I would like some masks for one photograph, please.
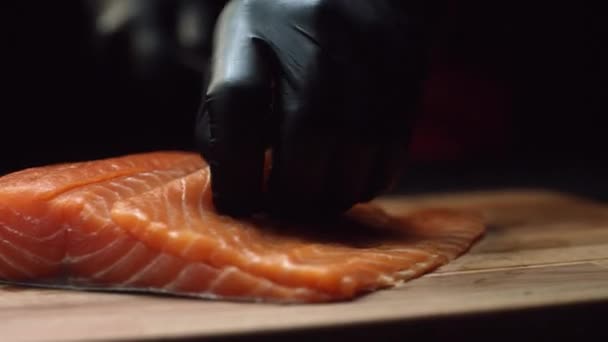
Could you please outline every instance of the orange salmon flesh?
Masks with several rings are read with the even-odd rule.
[[[444,209],[425,209],[402,216],[390,215],[374,204],[359,204],[337,221],[325,224],[288,224],[261,218],[243,220],[217,214],[212,202],[209,166],[197,153],[165,151],[136,154],[99,160],[31,168],[0,177],[0,282],[88,289],[141,291],[212,299],[288,303],[309,303],[347,300],[421,276],[460,256],[483,234],[485,228],[481,219],[473,214]]]

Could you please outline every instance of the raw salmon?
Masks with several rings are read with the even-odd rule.
[[[482,221],[474,215],[450,210],[424,210],[403,217],[391,216],[372,204],[358,205],[338,220],[321,224],[287,224],[264,217],[241,220],[217,214],[211,200],[210,172],[207,164],[198,154],[183,152],[154,152],[93,161],[33,168],[0,177],[0,280],[23,284],[109,290],[132,290],[218,299],[283,302],[318,302],[350,299],[367,292],[391,286],[427,273],[464,253],[485,230]]]

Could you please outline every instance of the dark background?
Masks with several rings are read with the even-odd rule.
[[[395,192],[441,191],[518,186],[548,187],[575,192],[608,200],[607,147],[604,118],[607,112],[607,25],[600,9],[581,2],[545,5],[514,1],[476,1],[436,1],[431,5],[432,59],[422,114],[409,155],[405,156],[410,164]],[[2,41],[1,73],[2,87],[0,147],[0,172],[5,173],[27,167],[57,162],[81,160],[159,149],[193,149],[192,125],[201,95],[201,75],[183,68],[157,81],[136,80],[130,77],[131,68],[118,50],[96,50],[82,1],[12,1],[2,12]]]

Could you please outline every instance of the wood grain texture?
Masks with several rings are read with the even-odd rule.
[[[407,212],[421,207],[440,206],[478,211],[484,215],[490,224],[488,232],[467,254],[430,274],[392,289],[377,292],[349,303],[290,306],[227,303],[163,297],[7,287],[0,289],[0,330],[3,340],[68,340],[106,339],[111,340],[216,336],[341,326],[345,328],[359,324],[390,321],[409,322],[426,319],[560,306],[574,304],[608,302],[608,206],[578,198],[543,191],[501,191],[494,192],[440,195],[404,198],[388,198],[378,201],[390,211]]]

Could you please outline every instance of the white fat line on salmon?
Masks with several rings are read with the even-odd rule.
[[[382,274],[378,276],[377,281],[380,285],[393,285],[396,280],[394,276],[391,276],[386,274]]]
[[[56,230],[55,232],[47,236],[39,237],[33,236],[28,234],[24,234],[22,231],[16,230],[4,223],[0,222],[0,229],[3,229],[10,233],[19,237],[41,243],[42,242],[47,242],[53,240],[61,235],[64,231],[61,229]]]
[[[197,239],[188,239],[190,240],[186,246],[186,247],[181,250],[179,254],[179,256],[183,257],[189,254],[191,250],[196,243]],[[173,233],[175,232],[171,232],[169,234]]]
[[[111,163],[110,166],[111,169],[117,171],[115,170],[119,170],[121,167],[121,166],[114,162],[115,163]]]
[[[216,288],[224,283],[229,276],[234,273],[239,271],[239,269],[233,266],[229,266],[229,267],[224,268],[221,272],[209,285],[207,289],[207,291],[212,292],[216,292]]]
[[[33,278],[33,274],[24,268],[10,260],[8,257],[3,254],[1,248],[0,250],[0,260],[4,263],[10,268],[28,277]],[[1,240],[0,240],[1,243],[3,241]]]
[[[180,284],[187,275],[188,270],[199,265],[199,263],[192,263],[187,265],[175,276],[174,280],[164,286],[164,290],[175,292],[179,292],[178,288]],[[216,268],[216,272],[220,272],[217,270]]]
[[[188,230],[193,231],[194,231],[193,219],[187,204],[187,185],[184,177],[179,180],[181,196],[181,210],[184,217],[184,220],[187,226]]]
[[[392,264],[392,260],[388,262],[385,260],[376,260],[368,259],[364,256],[352,256],[346,263],[346,265],[351,266],[357,266],[361,267],[368,266],[373,266],[375,265],[381,267],[385,267],[390,264]],[[371,269],[377,273],[382,272],[381,270],[377,269]],[[406,260],[413,264],[415,261],[411,259]]]
[[[302,287],[297,287],[294,291],[296,295],[303,296],[307,296],[311,295],[318,296],[324,299],[328,299],[329,297],[328,295],[314,290]]]
[[[16,210],[15,208],[11,207],[6,207],[13,215],[23,220],[24,221],[29,223],[33,225],[39,225],[41,221],[41,218],[37,218],[29,215],[25,215],[25,214]]]
[[[167,182],[171,180],[173,178],[168,177],[168,179],[165,179],[158,174],[157,172],[151,171],[149,172],[144,172],[137,175],[138,176],[144,179],[144,181],[149,180],[145,183],[147,184],[145,192],[152,190],[163,185]]]
[[[412,260],[416,257],[416,255],[412,256],[413,253],[408,252],[404,252],[407,254],[405,255],[398,255],[392,254],[390,254],[395,252],[393,251],[388,251],[384,253],[377,252],[373,252],[365,251],[364,256],[366,257],[371,256],[386,259],[388,259],[388,261],[403,260],[411,261]],[[427,254],[417,253],[417,256],[421,256],[428,259],[429,255]]]
[[[327,275],[328,271],[324,267],[320,267],[315,265],[309,265],[302,263],[294,264],[291,260],[289,256],[284,254],[281,254],[274,257],[278,258],[280,263],[282,267],[277,271],[280,271],[281,276],[285,276],[289,277],[294,272],[303,272],[312,273],[320,279]],[[271,257],[269,257],[260,260],[259,265],[264,265],[272,267],[276,262],[276,260],[271,260]]]
[[[319,269],[313,266],[301,265],[294,265],[290,260],[288,256],[284,255],[277,256],[278,257],[282,266],[281,271],[285,274],[289,275],[289,271],[295,269],[317,272]],[[237,271],[247,276],[252,277],[256,279],[256,281],[267,281],[276,286],[292,290],[294,290],[293,288],[287,287],[271,280],[266,278],[262,278],[261,276],[246,272],[236,266],[228,266],[222,269],[221,272],[226,272],[227,269],[231,269],[233,272]],[[259,261],[264,261],[261,257]],[[213,285],[209,288],[214,288]],[[323,269],[321,273],[325,272]],[[270,264],[273,263],[269,260]],[[264,262],[260,262],[261,265]],[[208,265],[207,265],[209,267],[213,267]],[[319,275],[322,276],[323,274]]]
[[[239,248],[239,251],[247,255],[251,259],[257,261],[261,258],[251,250],[248,246],[243,244],[238,234],[234,234],[231,236],[231,240],[234,241]],[[198,198],[197,205],[198,214],[201,221],[208,218],[208,212],[204,210],[203,201],[204,196],[199,194]],[[215,229],[211,228],[207,228],[205,232],[216,238],[223,247],[228,244],[225,240],[224,237],[217,233]],[[208,189],[210,182],[210,177],[209,173],[205,173],[205,182],[202,187],[200,192],[203,193]],[[185,179],[181,179],[185,183]]]
[[[108,217],[101,216],[101,212],[107,216],[110,212],[110,208],[108,205],[108,200],[100,194],[96,192],[92,191],[87,191],[86,195],[92,197],[84,204],[83,208],[80,213],[86,210],[90,211],[91,216],[96,216],[102,221],[109,221]],[[100,205],[100,207],[92,204],[94,203]]]
[[[201,192],[198,197],[197,206],[198,212],[201,219],[204,218],[208,218],[208,212],[204,210],[203,201],[204,195],[208,190],[210,183],[210,173],[205,173],[205,178],[204,183],[201,189]]]
[[[192,292],[177,290],[167,290],[163,287],[155,286],[127,287],[129,286],[97,284],[91,283],[87,278],[75,277],[70,279],[74,282],[71,286],[58,286],[64,288],[81,289],[128,291],[132,291],[146,293],[161,293],[176,296],[182,296],[201,298],[221,298],[228,299],[240,302],[250,301],[261,302],[290,303],[309,302],[313,297],[312,301],[324,301],[330,299],[330,296],[324,293],[301,287],[295,288],[291,288],[276,284],[270,289],[269,293],[262,293],[260,298],[250,298],[249,295],[229,296],[221,296],[207,292]],[[276,292],[281,293],[288,290],[288,293],[283,295],[295,294],[297,296],[290,298],[276,298]],[[241,271],[242,274],[258,279],[259,277],[252,276]],[[259,281],[267,282],[261,278]]]
[[[142,268],[125,281],[119,284],[119,286],[125,285],[124,286],[137,283],[138,281],[150,271],[158,267],[166,259],[170,257],[165,254],[159,254],[153,259],[147,263],[147,265]]]
[[[396,287],[400,287],[406,284],[410,280],[421,275],[426,270],[432,268],[442,266],[438,263],[423,262],[421,263],[417,263],[408,269],[394,273],[394,279],[395,277],[394,286]]]
[[[89,201],[83,205],[83,209],[79,212],[81,222],[85,222],[91,219],[91,217],[98,216],[95,209],[94,208]]]
[[[115,229],[119,227],[107,217],[101,216],[96,212],[98,211],[91,206],[88,202],[81,211],[80,216],[78,220],[70,220],[73,222],[66,222],[61,225],[67,230],[69,234],[80,233],[81,235],[85,235],[89,238],[94,238],[104,233],[109,229]],[[90,221],[93,217],[104,223],[93,231],[89,230],[83,231],[82,226],[86,223]],[[81,226],[75,229],[74,226]],[[79,223],[74,224],[75,221]]]
[[[110,212],[108,211],[109,207],[107,206],[107,202],[99,200],[95,200],[85,204],[79,214],[81,217],[80,222],[86,222],[92,219],[96,219],[100,221],[105,223],[103,224],[106,225],[113,223],[109,217]],[[101,203],[101,208],[97,203]]]
[[[433,253],[425,250],[421,248],[417,248],[415,247],[413,248],[391,248],[387,249],[387,252],[392,252],[405,253],[418,256],[430,258],[437,257]]]
[[[288,269],[292,269],[296,267],[292,262],[289,256],[284,254],[280,256],[280,262],[282,267],[287,270]]]
[[[101,278],[109,273],[114,270],[122,266],[126,263],[133,259],[130,258],[134,256],[141,252],[144,252],[148,249],[141,243],[139,242],[126,253],[110,266],[97,272],[90,277],[93,279],[97,279]]]
[[[134,189],[127,186],[116,181],[113,181],[108,184],[108,185],[119,189],[125,192],[127,196],[132,196],[137,194],[137,193]]]
[[[217,235],[217,240],[219,247],[215,249],[218,250],[223,250],[228,249],[228,245],[225,240],[218,236]]]
[[[64,263],[69,264],[76,264],[84,262],[101,254],[105,251],[112,248],[116,247],[116,245],[124,243],[126,241],[131,240],[126,236],[125,236],[118,239],[114,239],[113,241],[99,249],[93,252],[83,255],[76,256],[72,256],[66,253],[66,255],[63,260]]]
[[[139,175],[137,176],[131,176],[126,179],[126,181],[140,184],[141,185],[145,188],[144,192],[148,190],[149,184],[145,180],[138,177]]]
[[[202,221],[204,217],[206,219],[208,218],[208,214],[204,209],[203,202],[203,198],[202,194],[198,196],[197,205],[197,209],[200,217]],[[206,182],[210,181],[209,180],[209,178],[207,178]],[[206,186],[207,185],[203,186],[206,187]]]
[[[169,227],[173,227],[177,225],[177,221],[178,221],[176,213],[171,210],[171,202],[169,198],[171,189],[170,187],[163,187],[165,188],[160,188],[162,189],[161,194],[162,205],[165,210],[167,217],[167,224]]]
[[[395,273],[395,278],[399,278],[400,280],[404,280],[409,279],[417,274],[416,270],[412,269],[409,269],[405,270],[399,271]]]
[[[85,194],[92,194],[98,198],[99,198],[104,202],[106,207],[108,207],[108,203],[113,203],[121,199],[120,193],[108,187],[104,184],[93,184],[89,189],[84,190]]]
[[[132,197],[142,193],[144,193],[159,187],[172,180],[179,177],[183,176],[184,172],[177,170],[158,170],[152,171],[144,172],[134,175],[128,177],[120,180],[121,182],[128,183],[134,183],[138,184],[142,188],[136,190],[134,185],[130,188],[133,193]],[[124,187],[129,188],[129,186],[121,185]],[[122,198],[122,200],[128,199],[129,197],[125,198]]]
[[[204,231],[211,235],[215,238],[216,238],[220,245],[220,248],[224,248],[227,246],[227,242],[224,240],[223,236],[221,236],[213,229],[208,228]],[[201,221],[204,221],[203,218],[207,218],[208,216],[203,207],[202,200],[203,202],[203,196],[201,195],[202,196],[198,196],[198,200],[197,205],[198,209],[198,213],[201,218]],[[203,189],[206,187],[209,182],[209,177],[206,177],[205,182],[204,186],[203,184]]]
[[[31,263],[32,262],[36,264],[40,264],[46,266],[53,266],[58,264],[58,263],[36,255],[29,251],[20,247],[15,246],[12,242],[4,239],[0,237],[0,242],[19,254],[19,253],[23,253],[20,255],[27,257]]]
[[[237,267],[231,266],[239,275],[252,279],[260,284],[266,284],[269,288],[270,294],[260,297],[253,297],[252,294],[244,296],[222,296],[211,292],[208,285],[207,289],[194,292],[182,291],[178,289],[184,278],[190,276],[189,272],[197,272],[192,268],[203,268],[206,273],[216,273],[218,278],[221,272],[225,272],[227,268],[219,269],[203,263],[192,263],[182,268],[180,272],[174,276],[171,282],[165,285],[158,286],[138,287],[132,287],[117,285],[112,285],[108,286],[94,283],[88,278],[76,277],[70,278],[72,283],[71,288],[76,289],[89,289],[104,290],[145,292],[163,294],[175,296],[199,298],[204,299],[220,299],[243,302],[292,303],[309,302],[308,298],[317,298],[317,300],[324,301],[331,297],[325,293],[312,289],[301,287],[294,288],[282,285],[267,279],[245,272]],[[271,294],[275,291],[279,292],[294,293],[298,298],[294,297],[276,298]]]
[[[125,183],[125,187],[132,189],[135,194],[139,194],[149,190],[155,185],[151,185],[151,183],[145,181],[144,173],[139,173],[141,174],[132,175],[120,180],[120,183]]]
[[[252,264],[259,263],[262,261],[262,257],[248,249],[240,251],[246,256],[249,265]]]

